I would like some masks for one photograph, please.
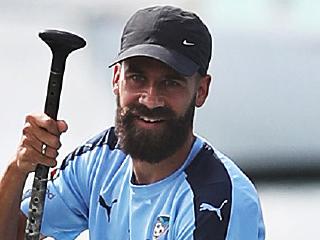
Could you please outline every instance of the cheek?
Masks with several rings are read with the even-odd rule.
[[[178,113],[180,117],[185,115],[190,109],[191,106],[192,108],[196,106],[197,96],[196,92],[193,92],[193,93],[187,96],[182,100],[181,99],[178,105],[178,101],[175,108],[176,109],[172,109],[177,113]]]
[[[129,93],[128,91],[122,90],[120,90],[118,96],[117,95],[118,101],[118,105],[119,103],[121,108],[122,107],[128,106],[134,103],[137,103],[139,98],[139,96],[135,94]]]
[[[175,111],[176,116],[180,117],[184,115],[187,109],[189,102],[190,101],[186,98],[172,97],[167,102],[166,106],[172,110],[174,113]]]

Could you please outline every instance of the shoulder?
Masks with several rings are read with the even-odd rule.
[[[195,192],[199,193],[203,192],[203,189],[214,187],[210,192],[213,192],[214,195],[218,195],[223,196],[226,198],[232,198],[236,192],[244,194],[252,195],[253,199],[257,197],[257,193],[255,188],[253,184],[250,180],[245,174],[232,160],[222,153],[204,141],[202,146],[198,153],[195,157],[191,163],[186,169],[187,179],[189,183]],[[231,204],[232,199],[230,199]]]
[[[228,233],[228,239],[233,239],[237,237],[244,239],[265,239],[265,230],[261,206],[259,198],[257,191],[255,187],[248,177],[237,167],[235,163],[221,153],[217,153],[229,173],[232,184],[232,195],[233,203],[231,207],[230,219]]]
[[[209,238],[214,235],[219,239],[225,239],[229,234],[229,230],[234,224],[234,218],[245,220],[245,214],[239,210],[247,211],[250,208],[260,209],[258,197],[255,189],[252,183],[234,162],[207,143],[203,140],[203,145],[196,156],[191,163],[186,169],[186,177],[194,196],[195,229],[194,236],[205,236]],[[251,217],[259,218],[259,211],[252,212]]]
[[[104,148],[108,148],[109,152],[115,149],[117,142],[117,138],[114,131],[114,127],[105,130],[95,136],[83,144],[78,147],[73,151],[69,154],[66,157],[63,161],[62,165],[61,165],[60,169],[63,170],[68,166],[70,162],[83,155],[88,154],[95,152],[100,151]]]
[[[201,148],[191,163],[186,169],[187,177],[190,183],[195,186],[201,185],[205,185],[216,182],[229,182],[230,178],[223,164],[211,146],[204,141]]]
[[[245,173],[229,158],[220,152],[219,151],[215,151],[219,159],[224,166],[229,175],[232,186],[232,196],[234,200],[234,206],[235,208],[236,204],[242,204],[242,207],[248,204],[259,205],[259,203],[258,194],[254,185]]]
[[[232,201],[232,185],[230,177],[224,165],[220,160],[211,146],[205,142],[204,142],[198,153],[191,163],[186,169],[186,179],[189,184],[194,196],[194,202],[195,226],[194,237],[200,239],[209,239],[216,235],[216,239],[224,239],[227,233]]]
[[[51,175],[51,179],[55,181],[56,184],[64,184],[64,182],[76,183],[80,186],[92,187],[93,180],[102,176],[116,172],[123,162],[126,156],[121,150],[117,148],[117,138],[113,127],[112,127],[101,132],[78,147],[65,157],[60,167]]]
[[[86,153],[91,152],[100,148],[104,146],[106,146],[111,150],[115,149],[115,147],[117,143],[117,138],[114,131],[114,127],[105,130],[95,136],[89,140],[84,144],[78,147],[66,157],[61,167],[62,169],[65,168],[68,163],[68,161],[73,160],[75,157],[80,156]]]

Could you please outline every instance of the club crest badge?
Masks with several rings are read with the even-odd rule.
[[[153,234],[153,240],[158,240],[167,233],[169,226],[169,222],[170,218],[169,216],[165,216],[161,215],[163,216],[158,216],[157,219],[154,229]]]

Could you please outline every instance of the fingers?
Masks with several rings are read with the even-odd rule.
[[[30,142],[37,151],[37,148],[41,154],[42,150],[42,145],[44,144],[49,147],[56,149],[60,149],[61,145],[59,138],[60,135],[55,135],[51,132],[49,132],[45,129],[40,127],[34,123],[26,122],[24,127],[23,130],[23,136],[27,137],[28,138]]]
[[[20,146],[17,152],[16,163],[20,171],[24,173],[25,174],[35,171],[37,165],[40,164],[50,167],[54,167],[57,165],[57,161],[53,158],[50,158],[40,153],[34,149],[29,147]]]
[[[47,156],[47,157],[55,159],[58,155],[58,150],[61,146],[61,144],[59,141],[59,146],[55,148],[45,144],[45,143],[41,141],[33,135],[27,132],[26,131],[22,137],[21,145],[24,147],[31,147],[40,154],[43,155]]]
[[[42,115],[33,114],[35,115],[27,115],[26,117],[26,121],[24,122],[31,124],[32,126],[36,126],[39,128],[41,128],[52,134],[56,136],[58,136],[62,133],[59,130],[57,122],[45,114],[40,114]]]
[[[61,120],[56,121],[44,114],[39,115],[33,114],[35,115],[29,115],[26,117],[26,121],[25,126],[23,131],[24,135],[27,132],[32,134],[39,139],[39,141],[53,148],[59,149],[61,146],[61,142],[60,144],[59,138],[61,134],[67,131],[68,127],[65,121]]]
[[[56,121],[44,114],[33,114],[27,116],[20,145],[19,145],[15,160],[17,165],[22,172],[27,173],[35,170],[37,164],[41,164],[49,167],[53,167],[57,165],[56,159],[58,155],[58,151],[61,146],[60,137],[61,134],[66,131],[68,127],[64,120],[60,120]]]

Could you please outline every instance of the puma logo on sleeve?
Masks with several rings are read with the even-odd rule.
[[[222,217],[221,210],[226,203],[228,203],[228,200],[224,200],[220,206],[221,207],[215,207],[210,204],[206,203],[201,203],[199,211],[204,211],[209,210],[207,211],[215,212],[217,215],[220,221],[222,221]]]

